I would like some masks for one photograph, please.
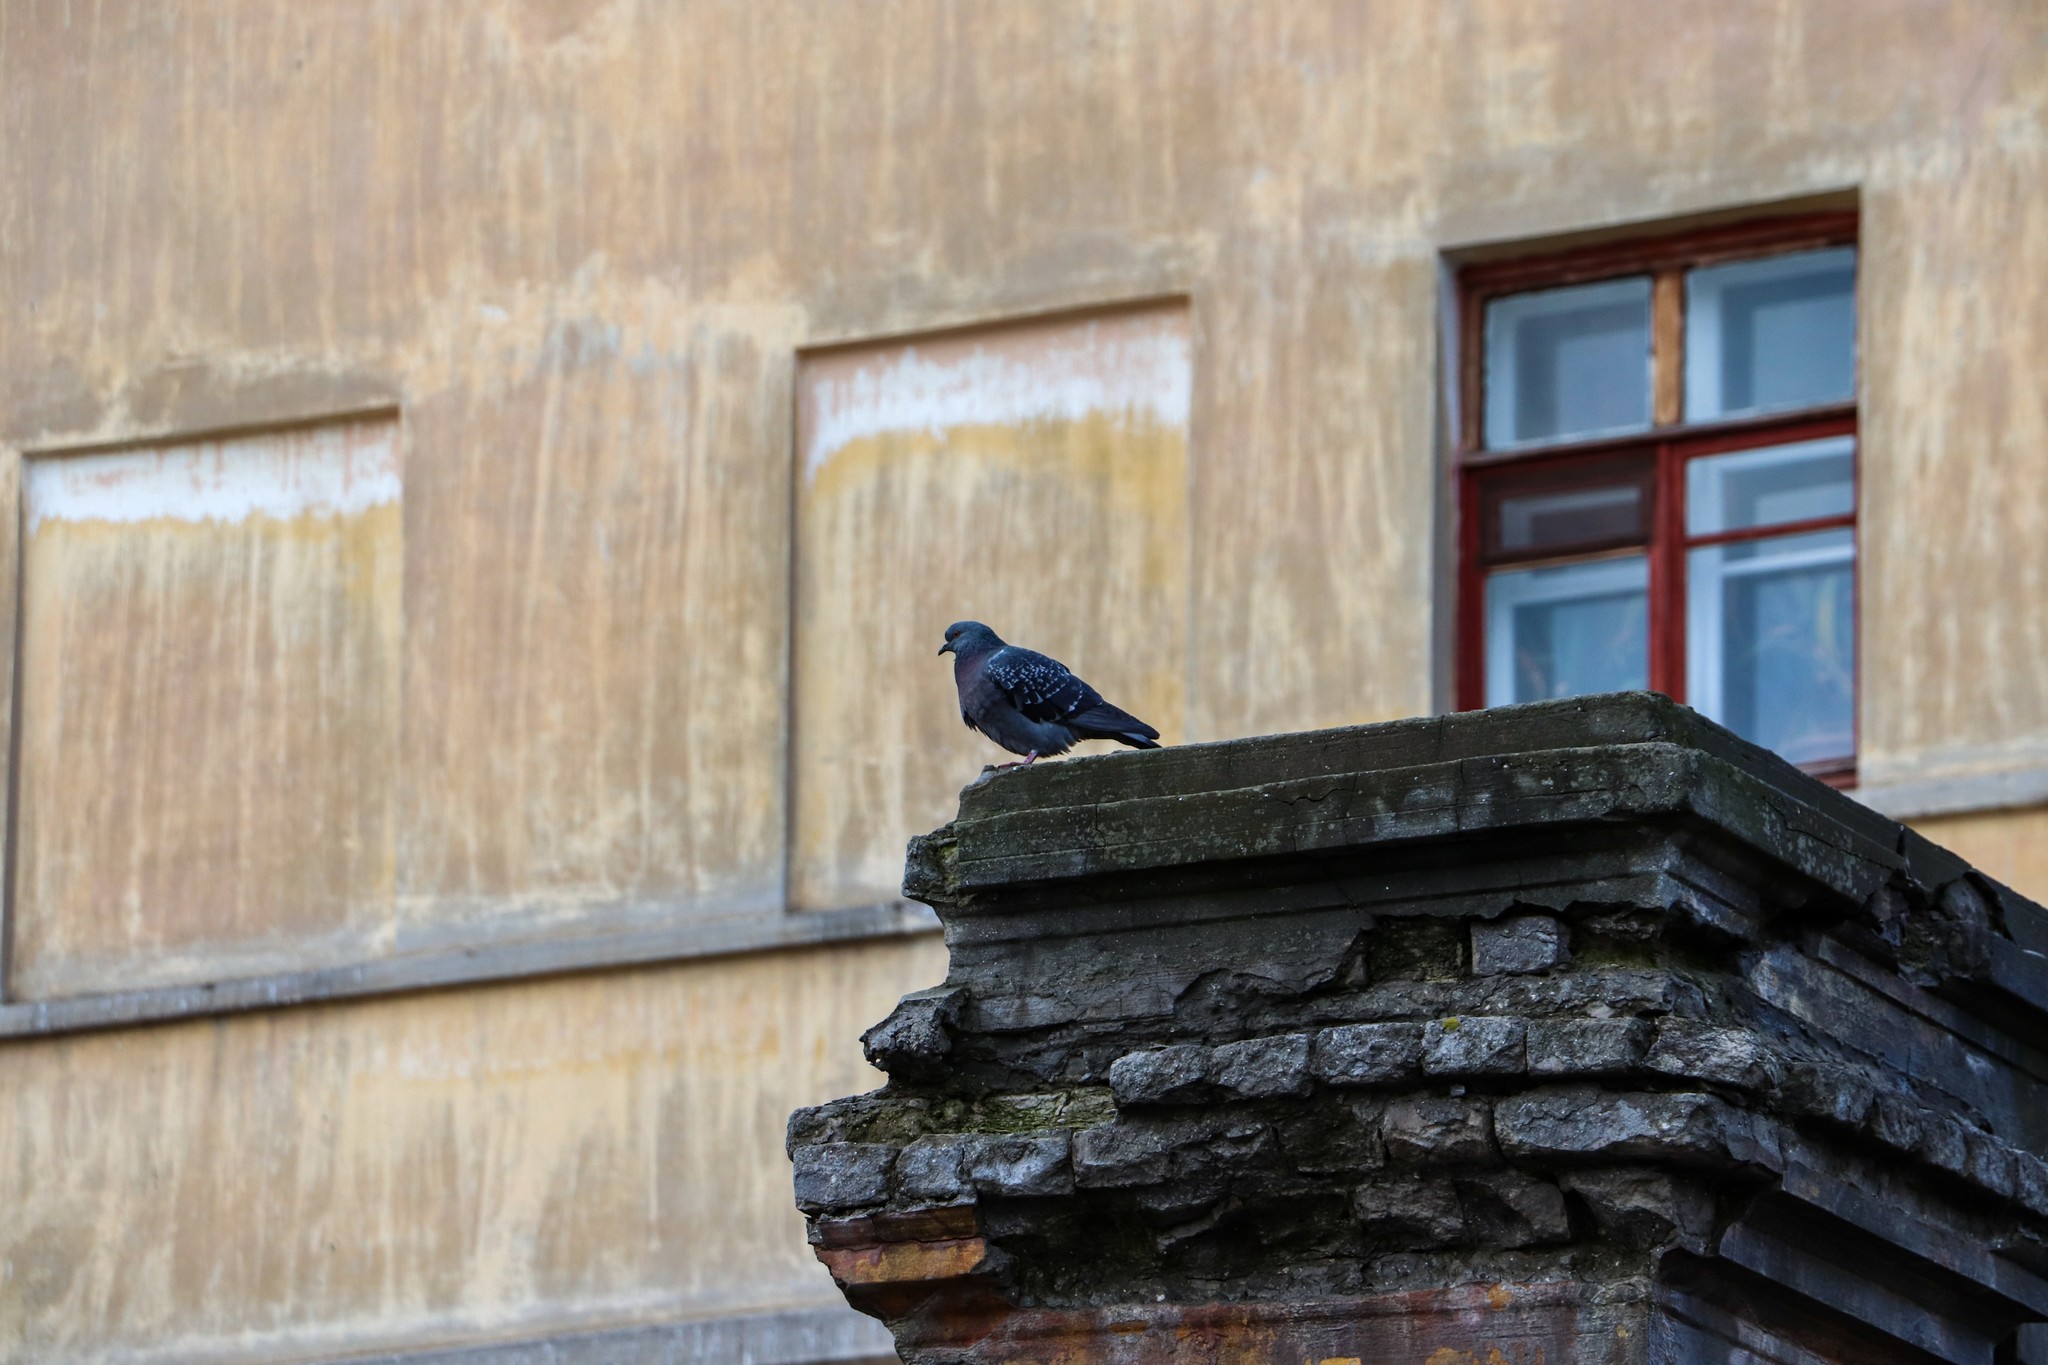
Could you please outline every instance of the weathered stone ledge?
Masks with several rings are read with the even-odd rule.
[[[1054,1336],[1107,1334],[1075,1359],[1143,1360],[1160,1322],[1233,1322],[1246,1360],[1318,1342],[1363,1358],[1402,1337],[1387,1306],[1408,1295],[1443,1341],[1513,1341],[1557,1360],[1647,1360],[1653,1334],[1705,1360],[1761,1333],[1816,1358],[2011,1360],[2016,1325],[2048,1314],[2047,914],[1939,849],[1660,698],[1625,696],[1388,726],[1171,750],[1002,774],[969,788],[949,829],[913,843],[907,887],[939,910],[952,954],[947,982],[906,999],[865,1041],[888,1086],[792,1117],[797,1199],[849,1300],[888,1320],[908,1361],[1035,1360]],[[1502,1294],[1499,1316],[1431,1318],[1466,1285]],[[1821,1310],[1857,1353],[1828,1356],[1790,1326]],[[1118,1305],[1142,1306],[1143,1329],[1112,1328]]]

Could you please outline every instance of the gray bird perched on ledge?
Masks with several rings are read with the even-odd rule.
[[[1025,766],[1041,756],[1061,755],[1082,739],[1103,738],[1141,749],[1159,748],[1157,730],[1110,703],[1061,663],[1041,653],[1005,643],[989,626],[972,620],[950,624],[938,654],[955,654],[954,672],[963,721],[1010,752],[1022,755]]]

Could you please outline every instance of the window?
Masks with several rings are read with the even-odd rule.
[[[1679,236],[1464,267],[1460,274],[1461,315],[1459,704],[1468,708],[1646,686],[1666,693],[1810,770],[1843,781],[1854,773],[1856,597],[1855,216],[1831,214],[1781,218]]]

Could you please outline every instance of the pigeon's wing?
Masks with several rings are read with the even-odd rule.
[[[1029,719],[1041,723],[1065,722],[1104,703],[1100,694],[1061,663],[1045,655],[1015,646],[1006,646],[988,657],[984,677],[1002,692],[1016,710]]]

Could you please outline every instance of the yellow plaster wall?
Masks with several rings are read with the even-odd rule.
[[[780,1145],[791,1108],[870,1088],[882,1079],[862,1062],[857,1036],[903,993],[943,975],[942,950],[926,940],[752,957],[284,1011],[7,1046],[0,1113],[0,1357],[10,1361],[319,1359],[371,1349],[834,1302],[835,1292],[805,1244]]]
[[[651,0],[489,0],[468,6],[191,0],[165,7],[12,5],[0,17],[9,91],[0,144],[24,193],[4,211],[0,437],[37,449],[393,399],[406,415],[404,741],[396,776],[398,922],[416,947],[565,930],[642,905],[771,910],[784,902],[793,392],[797,349],[1143,296],[1187,295],[1195,348],[1190,434],[1191,627],[1181,659],[1187,739],[1412,715],[1437,701],[1440,263],[1444,249],[1852,189],[1864,208],[1863,765],[1867,781],[1934,775],[1993,750],[2048,756],[2048,499],[2032,495],[2044,430],[2042,311],[2017,305],[2048,265],[2048,14],[2025,1],[1765,0],[1739,6],[1247,4],[655,3]]]
[[[1184,677],[1175,733],[1197,739],[1416,714],[1440,699],[1440,355],[1444,250],[1853,189],[1863,210],[1862,746],[1870,781],[2048,758],[2048,483],[2042,476],[2048,314],[2030,305],[2048,268],[2048,12],[2032,0],[1765,0],[1680,6],[1609,0],[1406,3],[519,0],[186,0],[141,6],[19,0],[0,15],[0,442],[24,450],[164,437],[396,403],[403,420],[402,597],[391,919],[399,951],[785,904],[795,388],[799,350],[1138,298],[1186,297],[1195,381],[1186,428],[1189,604],[1184,647],[1123,678],[1106,639],[1085,641],[1144,705]],[[801,1265],[777,1134],[789,1103],[861,1085],[850,1039],[900,991],[938,978],[929,946],[836,950],[741,959],[1,1047],[0,1205],[16,1211],[0,1326],[12,1359],[162,1358],[275,1343],[490,1334],[567,1317],[660,1315],[742,1282],[781,1295]],[[722,1001],[712,1027],[777,1041],[694,1054],[666,1030],[693,999]],[[178,755],[209,791],[233,747]],[[76,809],[58,773],[48,809]]]
[[[2037,899],[2048,897],[2048,808],[1988,811],[1911,820],[1914,829],[1958,854],[1986,874]]]

